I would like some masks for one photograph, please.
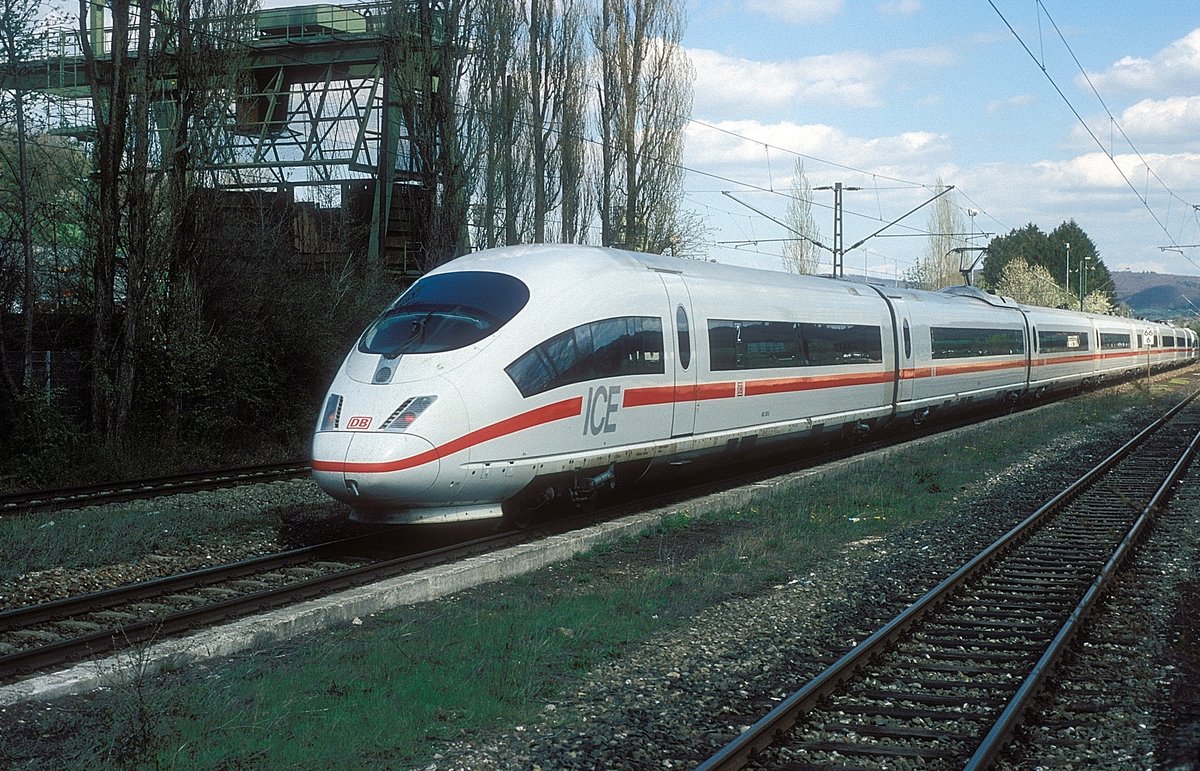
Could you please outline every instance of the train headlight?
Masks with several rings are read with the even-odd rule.
[[[336,430],[338,427],[343,400],[342,396],[335,394],[330,394],[324,409],[322,415],[318,431],[329,431]]]
[[[403,432],[431,405],[436,401],[437,396],[421,396],[411,398],[402,403],[381,426],[382,431]]]

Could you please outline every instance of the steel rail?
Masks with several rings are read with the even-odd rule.
[[[400,557],[376,561],[327,574],[237,596],[155,618],[147,619],[9,654],[0,657],[0,682],[82,658],[112,651],[245,616],[402,574],[423,567],[488,551],[512,542],[523,542],[546,530],[528,530],[518,532],[508,531]]]
[[[114,587],[80,595],[0,611],[0,633],[39,623],[88,612],[103,610],[142,600],[211,585],[215,583],[302,564],[333,550],[368,542],[376,537],[376,532],[249,558],[233,563],[220,564],[183,573]]]
[[[968,771],[976,771],[991,767],[1020,723],[1027,709],[1040,692],[1048,676],[1105,591],[1115,578],[1116,573],[1132,553],[1163,507],[1172,489],[1189,467],[1200,447],[1200,433],[1198,431],[1149,502],[1141,510],[1136,520],[1033,668],[964,767]]]
[[[165,495],[300,477],[308,473],[311,469],[306,461],[285,462],[237,467],[100,484],[38,490],[0,495],[0,514],[25,514],[57,508],[70,508],[150,498]]]
[[[712,771],[743,768],[752,754],[771,744],[775,736],[792,727],[799,715],[810,710],[842,682],[949,597],[954,590],[981,572],[1030,533],[1038,523],[1062,508],[1159,430],[1172,418],[1200,395],[1200,390],[1193,392],[1088,471],[895,617],[778,705],[697,767],[697,771]]]

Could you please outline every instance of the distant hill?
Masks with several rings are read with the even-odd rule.
[[[1200,276],[1185,276],[1147,272],[1113,271],[1111,275],[1119,302],[1129,305],[1137,316],[1147,318],[1164,319],[1196,316],[1200,311]]]

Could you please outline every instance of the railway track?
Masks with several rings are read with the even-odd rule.
[[[380,550],[381,533],[372,533],[75,597],[0,612],[0,684],[34,672],[238,618],[443,563],[450,562],[548,534],[549,529],[515,532],[504,532],[463,542],[405,551],[400,547]]]
[[[1200,446],[1200,407],[1194,393],[985,550],[794,693],[701,765],[699,769],[771,768],[808,769],[904,767],[905,763],[925,768],[984,768],[993,763],[1036,698],[1050,673],[1118,570],[1149,527]]]
[[[226,488],[241,485],[300,478],[308,475],[312,470],[306,459],[286,462],[244,466],[110,483],[38,490],[0,495],[0,517],[139,500],[174,494]],[[1059,395],[1050,400],[1032,400],[997,411],[966,414],[914,428],[907,428],[898,433],[892,427],[882,432],[882,437],[850,449],[840,449],[833,452],[810,456],[800,463],[788,462],[781,467],[816,465],[830,459],[939,433],[1008,413],[1027,410],[1066,397]],[[765,476],[780,473],[768,468]]]
[[[299,478],[307,475],[311,469],[306,461],[289,462],[246,466],[105,484],[79,486],[0,495],[0,516],[12,516],[51,510],[139,500],[172,494],[225,488],[240,485]]]

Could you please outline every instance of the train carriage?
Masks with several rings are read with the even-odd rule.
[[[1095,365],[1097,376],[1101,378],[1110,378],[1126,376],[1138,368],[1137,328],[1132,320],[1091,314],[1089,318],[1092,323],[1097,348]]]
[[[919,416],[935,410],[953,408],[1000,399],[1016,399],[1024,392],[1028,365],[1026,324],[1020,308],[1009,300],[967,287],[956,287],[951,291],[934,293],[911,290],[885,290],[884,295],[893,300],[902,298],[907,314],[899,323],[912,339],[912,363],[903,370],[902,376],[911,383],[909,411]]]
[[[1023,306],[1030,325],[1031,352],[1029,386],[1034,393],[1043,393],[1076,387],[1094,378],[1098,359],[1096,334],[1093,322],[1087,315],[1066,310]]]
[[[347,356],[329,391],[313,440],[313,477],[328,493],[350,504],[356,520],[429,521],[505,516],[521,523],[530,511],[558,498],[586,499],[599,490],[698,462],[723,462],[784,443],[795,445],[843,432],[864,432],[897,419],[921,420],[931,412],[1083,383],[1122,366],[1155,367],[1195,358],[1195,335],[1169,326],[1030,307],[962,286],[943,293],[888,289],[826,278],[791,275],[591,247],[542,245],[484,251],[455,260],[422,277],[370,326]]]

